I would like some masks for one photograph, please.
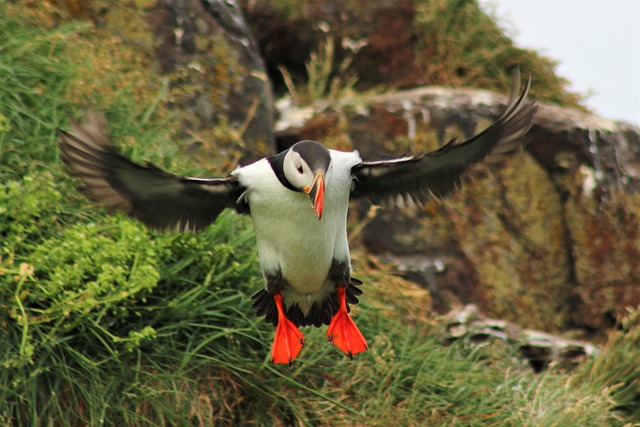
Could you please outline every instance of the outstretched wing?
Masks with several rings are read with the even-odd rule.
[[[463,173],[473,166],[479,164],[491,166],[501,163],[507,156],[518,150],[528,142],[525,136],[532,125],[537,108],[535,102],[526,100],[530,86],[530,78],[522,93],[518,96],[520,84],[520,74],[516,71],[511,97],[503,114],[490,126],[482,132],[468,140],[461,143],[450,142],[437,150],[413,156],[406,156],[389,160],[363,162],[353,167],[352,174],[355,179],[351,198],[368,197],[375,203],[391,200],[401,204],[407,201],[422,203],[431,198],[443,198],[461,184]]]
[[[193,178],[174,175],[164,171],[150,164],[140,165],[119,154],[109,142],[103,117],[95,112],[89,112],[83,124],[72,123],[71,133],[59,130],[62,139],[59,145],[63,160],[68,166],[73,174],[81,180],[85,191],[88,197],[112,210],[120,210],[139,220],[148,226],[159,229],[175,229],[180,231],[201,229],[214,221],[224,208],[234,208],[240,211],[244,210],[240,200],[243,190],[235,177],[216,179]]]

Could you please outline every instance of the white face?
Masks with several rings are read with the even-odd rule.
[[[284,159],[283,165],[285,178],[296,188],[302,190],[305,188],[309,188],[313,184],[314,178],[314,174],[306,162],[302,158],[299,153],[293,150],[289,150]]]

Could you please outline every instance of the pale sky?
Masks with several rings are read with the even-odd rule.
[[[494,10],[502,26],[520,47],[534,49],[559,62],[557,73],[572,83],[572,89],[582,94],[590,94],[585,103],[592,111],[606,118],[626,121],[640,126],[640,0],[479,0],[487,10]]]

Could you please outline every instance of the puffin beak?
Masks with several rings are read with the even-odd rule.
[[[313,209],[316,214],[320,220],[322,216],[323,207],[324,191],[324,171],[318,171],[315,175],[311,187],[306,187],[303,189],[309,196],[311,200]]]

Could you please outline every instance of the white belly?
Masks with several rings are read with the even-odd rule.
[[[242,185],[249,189],[246,195],[249,202],[252,218],[256,232],[258,251],[261,267],[264,272],[280,272],[292,289],[283,289],[283,295],[288,303],[306,301],[307,305],[317,300],[323,300],[328,292],[333,291],[335,284],[327,283],[327,276],[333,259],[348,260],[349,254],[346,230],[346,220],[351,183],[350,172],[352,165],[358,162],[360,157],[353,153],[339,153],[353,158],[347,168],[332,161],[332,171],[326,175],[323,217],[319,220],[312,208],[310,199],[305,193],[292,191],[282,186],[273,173],[267,160],[262,160],[234,172],[238,177]]]
[[[267,209],[263,211],[258,203],[251,203],[251,208],[260,213],[254,217],[259,255],[265,271],[271,270],[275,267],[280,269],[283,276],[292,287],[299,293],[315,293],[321,289],[326,279],[332,260],[337,234],[335,229],[326,217],[319,221],[311,209],[309,199],[304,195],[307,200],[302,199],[302,203],[290,205],[292,210],[298,211],[299,215],[291,216],[291,210],[280,211],[273,209]]]

